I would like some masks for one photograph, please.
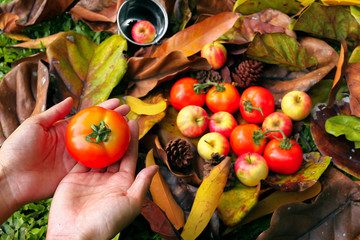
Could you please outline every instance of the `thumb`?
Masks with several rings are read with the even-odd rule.
[[[64,118],[68,115],[72,107],[73,103],[73,98],[69,97],[67,98],[61,102],[53,106],[44,112],[39,114],[40,115],[35,116],[39,122],[39,124],[43,126],[44,128],[48,128],[52,126],[55,122]]]
[[[145,168],[138,173],[135,179],[135,180],[128,190],[128,195],[137,200],[138,200],[139,207],[141,207],[143,200],[144,200],[151,183],[151,181],[153,177],[158,171],[159,167],[157,165],[153,165]]]

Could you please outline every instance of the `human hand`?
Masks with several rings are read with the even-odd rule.
[[[17,209],[26,203],[39,200],[44,199],[53,195],[59,183],[63,178],[76,164],[75,160],[71,157],[66,149],[65,142],[65,132],[69,119],[64,119],[70,111],[73,102],[71,98],[67,98],[62,102],[56,105],[42,113],[27,119],[16,129],[2,145],[0,151],[0,203],[4,203],[5,207],[0,212],[0,222],[5,220]],[[126,115],[130,108],[126,105],[118,107],[121,102],[117,99],[111,99],[99,105],[105,108],[114,109],[122,115]]]
[[[50,210],[47,235],[47,239],[109,239],[115,235],[123,229],[140,213],[142,204],[150,185],[151,179],[158,169],[156,165],[144,169],[134,178],[138,153],[138,127],[136,122],[131,120],[129,123],[131,134],[131,141],[128,149],[122,159],[106,168],[100,169],[90,169],[78,163],[65,178],[60,183],[53,198]]]

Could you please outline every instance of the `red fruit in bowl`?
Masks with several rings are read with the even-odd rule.
[[[133,39],[136,43],[143,44],[151,43],[155,38],[156,34],[156,30],[154,26],[151,22],[145,20],[141,20],[141,21],[136,22],[132,28],[131,33],[131,35]]]

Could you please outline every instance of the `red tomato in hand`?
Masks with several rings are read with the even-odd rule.
[[[267,139],[263,137],[259,135],[257,135],[263,133],[259,126],[255,124],[240,124],[234,128],[230,135],[230,144],[232,149],[237,156],[239,156],[244,153],[250,152],[254,152],[260,154],[262,154],[264,150],[266,143]]]
[[[303,157],[303,152],[301,147],[296,141],[287,139],[284,141],[289,141],[286,143],[291,145],[289,149],[283,149],[281,146],[282,143],[277,139],[273,139],[269,141],[265,148],[263,155],[267,163],[270,170],[277,173],[284,174],[292,174],[298,171],[302,165]]]
[[[130,142],[130,130],[127,122],[122,115],[114,111],[97,106],[94,106],[83,109],[71,118],[66,130],[66,147],[71,156],[77,161],[85,166],[92,168],[104,168],[119,160],[125,154]]]
[[[175,82],[170,91],[170,102],[173,107],[179,111],[184,107],[190,105],[194,105],[202,107],[205,103],[205,93],[196,93],[194,89],[194,84],[200,83],[197,80],[189,77],[185,77]]]
[[[271,92],[265,88],[257,86],[252,86],[245,89],[240,98],[239,107],[241,113],[243,117],[247,122],[252,123],[261,123],[264,121],[265,117],[272,113],[275,109],[275,105],[274,98]]]
[[[205,100],[206,104],[211,111],[215,113],[221,111],[225,111],[231,113],[233,113],[237,111],[239,103],[240,97],[240,95],[237,89],[232,85],[228,83],[223,83],[225,84],[219,84],[218,86],[214,86],[210,88],[210,89],[206,94],[206,98]]]

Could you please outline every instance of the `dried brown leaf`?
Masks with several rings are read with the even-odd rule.
[[[127,61],[128,68],[123,80],[129,82],[126,94],[135,97],[142,97],[161,83],[169,80],[175,77],[176,75],[190,71],[203,70],[209,70],[211,67],[205,58],[193,58],[189,59],[180,51],[174,51],[163,57],[159,58],[132,57]]]
[[[299,203],[292,203],[283,205],[275,211],[272,217],[270,228],[261,234],[258,238],[259,240],[272,239],[305,239],[353,239],[360,234],[360,222],[358,218],[360,211],[360,186],[350,180],[340,180],[333,183],[321,193],[313,204]]]
[[[20,0],[18,1],[13,1],[7,4],[0,6],[0,28],[8,32],[18,32],[29,26],[34,25],[42,21],[50,19],[55,17],[59,15],[64,12],[67,8],[79,0],[63,0],[59,1],[41,0]],[[1,28],[5,26],[7,28]],[[11,15],[7,14],[10,13]]]
[[[0,83],[0,128],[1,132],[0,137],[0,145],[4,142],[7,137],[25,120],[32,115],[38,114],[46,109],[47,92],[49,83],[49,72],[47,67],[40,60],[38,63],[30,62],[24,62],[19,64],[10,71],[3,79]]]
[[[92,30],[97,32],[102,31],[107,31],[111,32],[116,33],[118,28],[116,23],[118,11],[121,5],[125,0],[104,0],[106,1],[99,0],[95,0],[91,1],[87,0],[80,0],[79,3],[74,6],[70,11],[70,13],[73,17],[76,22],[80,20],[86,23]]]

